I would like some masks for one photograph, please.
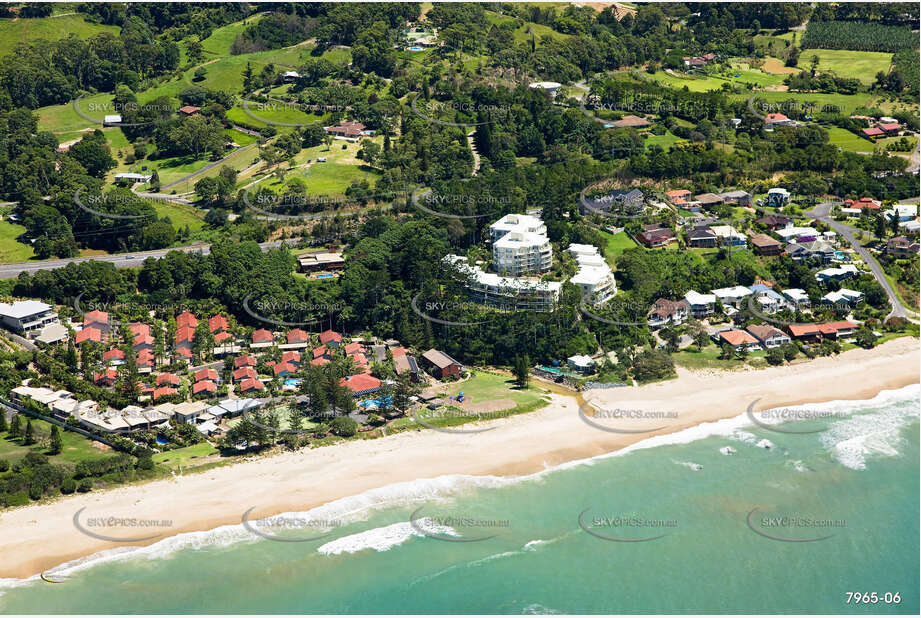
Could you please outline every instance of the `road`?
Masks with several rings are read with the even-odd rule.
[[[35,261],[15,264],[6,264],[0,265],[0,279],[9,279],[18,277],[21,272],[33,273],[43,270],[50,270],[64,267],[71,263],[78,263],[90,261],[96,261],[113,263],[118,268],[140,267],[144,260],[151,257],[159,259],[171,251],[198,252],[207,256],[210,252],[210,244],[200,243],[187,246],[126,254],[106,255],[76,258]],[[260,248],[265,251],[279,247],[283,244],[292,245],[296,244],[300,238],[290,239],[260,243]]]
[[[836,221],[829,216],[831,209],[838,203],[832,202],[827,202],[818,205],[805,215],[817,218],[830,226],[840,236],[844,237],[854,248],[868,266],[879,283],[887,293],[892,309],[887,318],[898,317],[908,320],[917,320],[915,313],[903,305],[886,277],[882,268],[878,261],[867,248],[863,246],[856,236],[861,232],[854,227]]]

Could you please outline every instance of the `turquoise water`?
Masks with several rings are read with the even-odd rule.
[[[0,598],[0,612],[9,613],[601,613],[918,613],[919,388],[886,392],[870,402],[841,402],[810,407],[846,413],[844,417],[821,421],[821,433],[787,434],[752,425],[743,416],[648,441],[631,451],[518,479],[445,477],[391,486],[314,509],[308,516],[326,525],[275,533],[286,538],[328,537],[303,543],[266,540],[236,526],[172,538],[132,553],[108,556],[52,572],[69,578],[62,584],[7,582]],[[847,605],[848,592],[900,593],[901,605]],[[771,528],[761,517],[830,519],[835,525],[810,528]],[[752,532],[746,522],[753,509],[760,509],[751,521],[757,531],[792,539],[830,538],[798,543],[773,540]],[[643,526],[604,525],[604,518],[637,518],[657,523]],[[647,542],[611,541],[591,534],[636,539],[665,535]],[[460,517],[484,520],[471,527],[457,522]],[[781,427],[805,427],[806,421]]]

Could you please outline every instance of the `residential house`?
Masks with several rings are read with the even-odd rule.
[[[898,236],[887,240],[885,252],[895,258],[902,259],[910,258],[919,253],[919,243],[917,239],[910,239],[905,236]]]
[[[733,329],[720,332],[716,334],[716,339],[718,344],[728,344],[737,350],[745,349],[751,351],[760,349],[760,345],[759,340],[746,331]]]
[[[152,398],[154,401],[165,397],[174,396],[178,394],[174,388],[167,386],[164,386],[157,388],[153,391]]]
[[[650,328],[657,328],[669,325],[679,325],[685,322],[690,314],[690,306],[687,300],[674,301],[662,298],[658,298],[655,302],[647,317],[647,322]]]
[[[106,365],[115,366],[121,365],[125,363],[125,354],[120,348],[113,348],[104,353],[103,360]]]
[[[185,311],[178,316],[177,315],[176,321],[177,329],[186,328],[190,328],[194,330],[198,326],[198,321],[195,315],[188,311]]]
[[[132,323],[129,326],[133,339],[133,351],[138,352],[142,349],[154,350],[155,340],[151,333],[151,329],[148,324],[140,323]]]
[[[715,308],[716,296],[713,294],[702,294],[690,289],[684,296],[684,300],[687,301],[691,315],[696,318],[704,317],[713,313]]]
[[[917,217],[919,212],[919,204],[896,204],[884,213],[890,221],[894,216],[901,222],[911,221]]]
[[[301,329],[296,328],[289,331],[286,336],[286,340],[288,344],[309,344],[309,335],[305,331]]]
[[[583,198],[581,201],[583,214],[588,214],[594,211],[611,212],[612,210],[620,214],[635,214],[642,211],[645,200],[645,195],[638,189],[619,189],[610,191],[607,195],[595,199]]]
[[[187,106],[180,107],[177,111],[185,116],[192,116],[199,115],[201,111],[201,107],[197,106],[189,105],[185,105]]]
[[[755,220],[755,223],[762,225],[772,231],[786,228],[792,226],[792,221],[790,218],[780,215],[770,214]]]
[[[178,386],[180,383],[180,379],[177,375],[170,373],[162,373],[156,377],[155,382],[156,386],[162,386],[166,385],[171,386]]]
[[[747,207],[751,205],[752,195],[744,190],[733,190],[717,194],[717,196],[723,200],[723,203],[732,204],[743,207]]]
[[[790,226],[780,229],[774,230],[774,234],[786,242],[809,242],[817,240],[819,236],[819,232],[815,229],[811,227],[799,226]]]
[[[765,256],[774,256],[779,255],[782,251],[782,244],[778,241],[765,234],[758,233],[752,235],[750,239],[753,250],[757,254]]]
[[[797,121],[790,119],[785,115],[781,113],[770,113],[765,116],[764,123],[766,131],[771,131],[775,128],[779,127],[794,126],[800,125]]]
[[[587,299],[593,306],[600,306],[612,298],[616,292],[616,283],[611,270],[595,245],[569,244],[567,251],[574,256],[578,266],[578,271],[569,281],[580,288],[583,298]]]
[[[715,225],[710,228],[712,232],[716,235],[718,244],[722,246],[729,246],[746,247],[746,239],[745,235],[737,231],[733,226],[725,225]]]
[[[153,351],[148,349],[141,349],[136,356],[135,363],[138,372],[144,374],[150,373],[156,365],[156,360]]]
[[[685,204],[692,194],[690,190],[682,189],[678,189],[676,190],[671,190],[666,192],[666,197],[668,201],[674,204],[674,199],[681,199]]]
[[[795,261],[804,261],[812,258],[816,258],[823,264],[828,264],[836,260],[835,248],[830,244],[821,240],[815,241],[789,244],[786,249],[786,253]]]
[[[791,196],[788,190],[776,187],[768,190],[764,203],[764,207],[781,209],[789,204],[791,200]]]
[[[234,359],[234,369],[238,369],[244,367],[255,367],[257,364],[255,357],[251,355],[242,355]]]
[[[711,293],[725,306],[729,306],[740,309],[745,298],[753,294],[752,290],[744,286],[736,286],[711,290]]]
[[[94,372],[94,382],[97,386],[108,387],[113,386],[117,379],[117,369],[107,369],[102,372]]]
[[[777,312],[785,308],[787,304],[783,296],[768,286],[760,283],[749,287],[753,295],[754,300],[757,304],[758,310],[763,313],[772,314]]]
[[[342,121],[339,125],[327,127],[323,127],[327,133],[336,137],[352,140],[356,140],[366,134],[366,126],[360,122],[354,121]]]
[[[745,330],[756,339],[766,349],[774,348],[791,342],[790,337],[778,329],[770,325],[750,325]]]
[[[701,208],[708,209],[717,205],[723,204],[724,200],[718,195],[711,193],[703,193],[694,196],[693,200],[699,204]]]
[[[301,353],[294,351],[284,351],[281,356],[281,363],[290,363],[296,366],[299,366],[301,362]]]
[[[637,240],[648,248],[656,248],[666,246],[677,241],[675,234],[671,229],[664,227],[658,224],[644,226],[644,231],[637,235]]]
[[[221,343],[230,339],[232,339],[232,335],[229,331],[229,324],[227,319],[219,314],[210,318],[208,321],[209,330],[215,343]]]
[[[254,368],[250,367],[242,367],[237,369],[233,373],[233,380],[238,383],[243,382],[247,380],[254,380],[258,377],[256,372]]]
[[[264,390],[265,386],[260,380],[253,378],[248,378],[239,383],[239,392],[244,393],[248,392],[252,392]]]
[[[219,377],[218,373],[215,369],[210,367],[206,367],[199,370],[194,373],[193,376],[194,381],[197,382],[205,380],[213,381],[217,381]]]
[[[688,231],[686,235],[687,239],[687,246],[697,248],[713,248],[717,246],[718,239],[715,233],[707,226],[700,226]]]
[[[811,307],[811,302],[807,293],[803,289],[797,288],[789,288],[791,289],[782,290],[782,295],[791,302],[795,309],[801,309]]]
[[[822,303],[842,307],[851,307],[859,303],[865,295],[861,292],[841,287],[838,291],[830,292],[822,297]]]
[[[83,329],[77,332],[74,338],[74,342],[78,346],[85,342],[90,342],[101,343],[102,339],[102,334],[100,330],[94,327],[84,327]]]
[[[880,202],[868,196],[864,196],[856,200],[846,199],[843,204],[843,208],[849,208],[863,210],[863,209],[874,210],[881,210],[881,202]]]
[[[208,403],[201,401],[195,401],[191,402],[183,402],[175,405],[173,409],[173,416],[179,423],[186,424],[192,424],[197,420],[199,416],[206,414],[209,407]]]
[[[304,253],[298,257],[298,267],[299,271],[304,273],[317,272],[333,272],[342,270],[345,265],[345,258],[341,252],[322,252]]]
[[[108,335],[111,329],[109,321],[109,314],[106,312],[95,310],[84,314],[83,324],[84,328],[92,327],[98,330],[104,335]]]
[[[462,365],[441,351],[435,349],[431,349],[422,354],[423,364],[434,377],[441,379],[449,377],[456,377],[460,375],[462,369]]]
[[[823,282],[831,280],[839,281],[859,275],[859,271],[855,265],[851,264],[844,264],[838,267],[830,268],[819,271],[815,274],[816,281]]]
[[[620,120],[609,123],[615,128],[631,128],[639,130],[651,127],[652,123],[647,119],[634,115],[624,115]]]
[[[787,329],[791,337],[807,343],[816,343],[821,341],[826,338],[835,339],[853,336],[856,332],[858,325],[852,322],[846,321],[819,324],[798,324],[788,325]]]

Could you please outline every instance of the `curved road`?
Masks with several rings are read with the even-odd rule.
[[[806,214],[806,216],[815,217],[828,225],[847,240],[854,248],[868,266],[879,283],[887,293],[890,303],[893,308],[886,318],[898,317],[908,320],[916,320],[917,316],[913,311],[904,306],[887,279],[881,266],[876,258],[861,244],[856,235],[861,231],[853,227],[836,221],[829,216],[831,209],[839,202],[826,202],[818,205]]]

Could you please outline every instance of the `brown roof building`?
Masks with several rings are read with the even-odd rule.
[[[779,255],[782,251],[782,246],[779,241],[765,234],[753,234],[750,238],[751,243],[754,251],[760,255],[771,256]]]

